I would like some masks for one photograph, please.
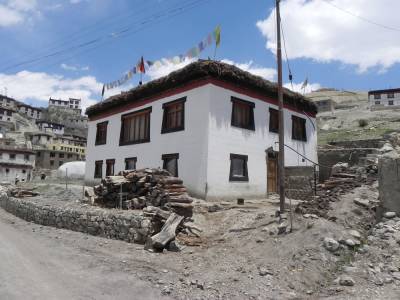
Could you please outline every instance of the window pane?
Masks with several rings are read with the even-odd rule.
[[[165,169],[170,172],[173,176],[177,176],[177,168],[176,170],[177,163],[177,159],[175,158],[165,159]]]
[[[245,176],[244,167],[244,163],[245,163],[243,159],[235,158],[233,158],[231,164],[232,162],[232,175],[236,177],[240,177]]]

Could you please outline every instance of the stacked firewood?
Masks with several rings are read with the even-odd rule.
[[[122,171],[116,176],[109,176],[102,180],[101,184],[94,187],[94,203],[100,206],[111,208],[134,209],[142,209],[149,206],[166,208],[171,211],[179,215],[187,217],[192,216],[193,204],[193,200],[188,194],[182,180],[176,177],[171,176],[169,172],[159,169],[143,169],[139,170]]]

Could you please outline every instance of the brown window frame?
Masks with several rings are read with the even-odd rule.
[[[95,161],[94,178],[102,178],[103,161],[101,160],[97,160],[99,161]],[[98,170],[98,166],[100,166],[99,168]]]
[[[279,110],[273,108],[269,108],[269,132],[278,133],[279,131]]]
[[[164,102],[162,106],[163,110],[163,116],[161,134],[182,131],[185,129],[185,107],[186,97],[183,97],[176,100],[165,103]],[[180,105],[182,109],[174,112],[176,118],[175,122],[178,123],[178,118],[180,119],[179,121],[180,125],[178,126],[172,127],[168,127],[168,123],[170,123],[171,117],[170,115],[173,114],[168,109],[175,108]],[[181,115],[177,117],[178,113]]]
[[[151,128],[151,117],[152,107],[148,107],[137,111],[122,115],[121,118],[120,140],[119,145],[122,146],[135,144],[144,143],[150,142]],[[124,120],[129,119],[130,119],[143,115],[148,113],[147,135],[146,137],[141,139],[129,141],[124,141],[123,139],[125,132],[124,133],[125,128],[124,124]]]
[[[237,98],[235,97],[231,97],[232,106],[231,121],[231,126],[244,129],[255,131],[255,127],[254,114],[255,103]],[[241,122],[240,121],[235,119],[235,116],[237,116],[236,112],[239,108],[240,107],[245,107],[247,108],[249,113],[248,120],[248,124],[241,124]]]
[[[96,124],[96,133],[95,146],[100,145],[105,145],[107,142],[107,135],[108,125],[108,121],[104,121]]]
[[[106,176],[114,176],[115,172],[115,159],[106,159]],[[109,166],[112,166],[112,170],[109,169]]]
[[[162,155],[163,165],[163,169],[169,171],[166,168],[166,167],[168,160],[175,159],[175,166],[176,174],[171,174],[172,176],[177,177],[179,176],[178,166],[179,153],[173,153],[169,154],[164,154]]]
[[[132,170],[136,170],[137,157],[127,157],[129,158],[125,158],[125,170]],[[128,161],[134,161],[135,167],[134,169],[130,169],[130,168],[128,169]]]
[[[235,154],[231,153],[230,156],[230,168],[229,181],[234,181],[247,182],[249,181],[248,172],[248,155]],[[235,160],[233,159],[238,159],[243,160],[244,165],[243,163],[244,168],[243,171],[244,175],[242,176],[234,176],[233,171],[233,167],[232,160]]]
[[[300,141],[307,142],[307,134],[306,123],[306,119],[293,115],[292,116],[292,139],[295,140]],[[296,126],[301,126],[301,129],[296,129]]]

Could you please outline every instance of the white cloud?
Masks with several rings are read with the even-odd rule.
[[[272,81],[275,79],[276,73],[277,73],[275,69],[271,68],[267,68],[254,65],[253,61],[250,61],[246,63],[237,63],[233,61],[227,59],[223,59],[222,62],[233,65],[243,70],[264,78],[265,79]]]
[[[78,65],[70,65],[63,63],[59,66],[63,69],[69,71],[88,71],[89,69],[89,67],[87,66],[82,67]]]
[[[286,0],[281,2],[281,15],[289,58],[309,58],[319,62],[329,62],[336,61],[357,66],[359,72],[363,72],[372,67],[377,67],[381,69],[386,69],[396,63],[400,62],[400,45],[399,32],[382,28],[366,22],[332,6],[333,5],[364,18],[392,27],[400,28],[400,20],[396,12],[400,10],[400,1],[386,0],[326,0],[327,2],[319,0]],[[257,22],[258,27],[267,40],[266,47],[274,53],[276,48],[275,13],[271,11],[265,20]]]
[[[175,64],[166,59],[161,59],[162,64],[158,66],[153,65],[147,72],[147,74],[151,79],[155,79],[167,75],[173,71],[182,68],[187,65],[196,60],[194,59],[185,59],[182,63]],[[231,60],[227,59],[223,59],[222,62],[229,64],[234,65],[243,70],[262,77],[268,80],[274,80],[276,73],[275,69],[270,68],[266,68],[254,65],[252,61],[245,63],[237,63]]]
[[[43,102],[43,106],[46,106],[49,98],[55,98],[68,99],[69,97],[82,99],[82,105],[84,109],[89,106],[97,102],[100,98],[102,84],[96,80],[96,78],[92,76],[86,76],[73,79],[59,75],[40,72],[22,71],[12,75],[0,74],[0,86],[7,86],[9,96],[21,101],[34,100]]]
[[[40,17],[40,13],[37,9],[37,0],[11,0],[6,3],[0,5],[0,27],[5,27],[14,26],[23,23],[27,21],[31,22],[34,15]]]
[[[289,83],[285,83],[284,86],[284,87],[289,89],[295,92],[297,92],[301,94],[306,94],[317,90],[321,88],[321,85],[318,83],[308,83],[304,89],[302,88],[303,84],[304,83],[292,83],[294,84]]]

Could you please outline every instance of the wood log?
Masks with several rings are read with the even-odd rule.
[[[170,203],[174,202],[175,203],[192,203],[193,201],[193,199],[188,197],[169,197],[168,202]]]
[[[167,191],[170,193],[185,193],[187,192],[186,188],[166,188],[166,192]]]
[[[178,184],[182,185],[183,183],[184,182],[180,179],[176,177],[166,177],[162,179],[162,183],[167,184],[165,185],[172,184]]]
[[[158,251],[162,251],[166,246],[170,242],[175,239],[176,235],[176,231],[179,225],[180,225],[184,218],[183,216],[179,216],[173,212],[167,220],[163,226],[160,232],[153,236],[148,238],[146,242],[145,249],[154,249]]]

